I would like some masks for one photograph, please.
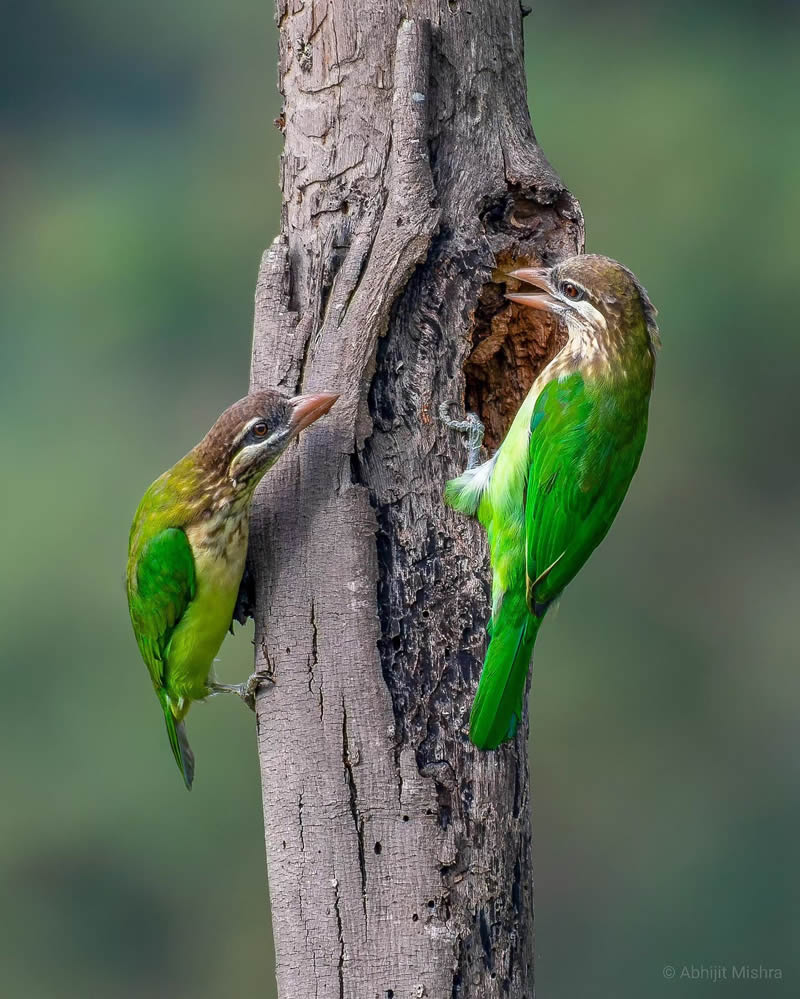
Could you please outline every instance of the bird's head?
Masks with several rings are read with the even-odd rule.
[[[328,412],[338,398],[337,394],[325,392],[290,397],[276,390],[265,390],[250,394],[225,410],[197,448],[201,458],[218,472],[225,470],[226,478],[236,491],[250,492],[300,431]]]
[[[507,294],[507,299],[534,308],[547,311],[563,320],[567,326],[585,330],[602,343],[610,343],[622,348],[640,343],[647,345],[652,353],[660,344],[655,310],[644,288],[631,271],[611,258],[595,254],[583,254],[567,258],[550,268],[523,268],[510,272],[510,276],[538,290],[532,292],[528,290]]]

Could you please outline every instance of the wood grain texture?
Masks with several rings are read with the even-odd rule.
[[[495,424],[529,386],[496,359],[494,384],[465,384],[469,354],[491,335],[487,353],[494,358],[516,329],[527,378],[553,346],[555,331],[507,321],[497,260],[548,261],[582,247],[582,215],[536,145],[527,113],[519,5],[515,0],[490,3],[292,0],[279,2],[280,86],[285,99],[282,231],[262,260],[256,297],[252,386],[339,390],[341,401],[281,461],[256,495],[250,561],[256,580],[256,667],[276,681],[258,689],[257,716],[271,901],[280,999],[372,999],[533,997],[533,911],[526,723],[514,742],[495,753],[478,753],[467,740],[466,724],[484,650],[489,599],[485,541],[476,526],[442,507],[442,484],[464,464],[459,440],[434,419],[440,401],[475,397]]]

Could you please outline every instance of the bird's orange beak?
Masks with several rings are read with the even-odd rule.
[[[506,293],[505,297],[510,301],[536,309],[553,313],[562,311],[563,306],[552,294],[552,287],[549,280],[549,270],[542,268],[522,268],[509,272],[508,276],[540,290],[536,292],[518,292]]]
[[[339,397],[337,393],[323,392],[321,393],[294,396],[290,401],[293,407],[289,423],[290,430],[293,436],[297,434],[328,412]]]

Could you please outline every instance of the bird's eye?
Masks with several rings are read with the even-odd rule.
[[[268,425],[264,422],[258,422],[251,427],[251,432],[254,437],[262,439],[266,437],[268,433]]]
[[[568,282],[563,285],[563,291],[564,295],[575,302],[583,297],[583,291],[574,284]]]

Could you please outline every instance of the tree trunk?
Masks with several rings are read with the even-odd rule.
[[[478,752],[467,739],[467,720],[485,649],[489,578],[486,541],[478,526],[442,506],[443,483],[461,470],[466,456],[458,437],[436,419],[440,401],[478,410],[487,427],[487,444],[496,445],[535,375],[554,351],[558,335],[539,314],[505,302],[503,269],[514,263],[551,262],[582,247],[582,215],[535,143],[527,110],[519,0],[474,3],[463,0],[278,0],[281,91],[285,97],[282,232],[264,256],[256,296],[252,386],[339,390],[342,398],[265,480],[254,509],[251,560],[256,582],[256,666],[276,681],[259,687],[257,717],[271,901],[280,999],[371,999],[533,997],[533,901],[526,720],[514,741],[493,753]]]

